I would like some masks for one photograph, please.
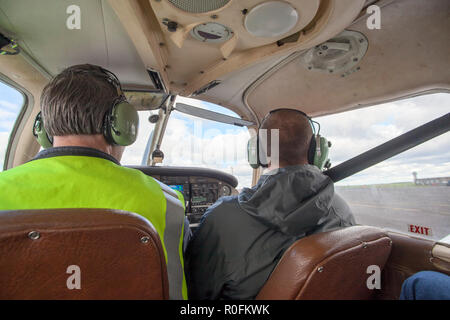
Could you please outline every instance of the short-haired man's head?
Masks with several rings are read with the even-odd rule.
[[[281,109],[268,115],[261,125],[261,129],[267,129],[268,139],[268,154],[271,155],[270,144],[271,139],[270,132],[273,129],[279,129],[279,163],[280,167],[304,164],[308,164],[308,153],[309,147],[313,133],[309,119],[301,113],[293,109]]]
[[[99,66],[85,64],[72,66],[66,69],[59,74],[47,84],[42,93],[40,102],[45,127],[48,134],[52,136],[81,135],[90,135],[102,133],[102,125],[104,116],[119,95],[115,86],[108,81],[108,78]]]

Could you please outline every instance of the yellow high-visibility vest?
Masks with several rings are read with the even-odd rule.
[[[54,209],[73,208],[97,208],[122,210],[136,213],[148,219],[159,234],[166,259],[169,273],[170,297],[177,299],[187,299],[187,288],[183,270],[184,266],[182,247],[184,222],[184,217],[166,216],[166,199],[160,186],[154,179],[137,170],[124,167],[105,158],[92,156],[72,155],[64,155],[37,159],[12,169],[0,173],[0,210]],[[178,274],[176,279],[182,279],[182,283],[175,285],[171,283],[171,264],[176,265],[182,275]],[[175,235],[167,234],[167,223],[171,224],[170,230],[181,228]],[[178,292],[173,292],[175,287]]]

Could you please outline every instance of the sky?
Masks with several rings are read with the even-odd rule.
[[[239,127],[194,117],[174,110],[170,117],[162,143],[161,148],[165,156],[163,164],[173,166],[191,166],[218,169],[236,175],[239,181],[239,187],[251,185],[252,171],[246,160],[246,144],[250,136],[246,128]],[[144,111],[140,113],[140,126],[138,138],[135,144],[126,150],[122,159],[122,164],[141,164],[147,141],[154,126],[147,121],[152,112]],[[189,104],[228,115],[238,117],[235,113],[223,107],[193,99],[178,97],[177,101]]]
[[[445,93],[440,93],[411,98],[333,115],[315,118],[321,125],[321,133],[333,143],[330,152],[332,164],[336,165],[419,126],[446,114],[450,111],[450,95]],[[417,172],[419,178],[424,178],[444,176],[450,176],[450,132],[446,133],[361,172],[338,183],[338,185],[354,185],[377,184],[400,182],[413,182],[412,172]]]
[[[21,93],[14,89],[0,82],[0,171],[2,171],[4,159],[9,137],[10,132],[14,125],[16,119],[23,105],[23,97]]]
[[[450,112],[450,94],[438,93],[388,103],[333,115],[315,118],[321,125],[321,134],[331,141],[330,157],[332,164],[336,165],[416,127]],[[251,186],[252,170],[246,161],[246,148],[249,135],[248,129],[197,118],[174,111],[170,118],[161,148],[165,155],[164,165],[179,166],[198,166],[218,169],[235,175],[239,181],[238,188]],[[423,144],[342,181],[337,185],[362,185],[412,181],[412,171],[417,172],[419,178],[443,176],[450,176],[450,133],[446,133]],[[23,103],[23,96],[12,88],[0,83],[0,166],[3,167],[4,156],[10,132]],[[122,159],[122,164],[141,164],[144,151],[154,125],[148,122],[150,111],[142,111],[140,115],[140,127],[138,139],[135,144],[127,148]],[[197,100],[179,97],[179,101],[236,117],[235,113],[225,108]]]

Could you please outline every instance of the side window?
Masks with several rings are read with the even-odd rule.
[[[439,240],[450,234],[450,133],[446,133],[339,182],[335,186],[336,192],[344,198],[350,206],[358,224],[371,225],[429,239]],[[331,160],[334,166],[397,136],[448,113],[450,104],[450,94],[439,93],[416,97],[334,115],[317,118],[321,125],[321,133],[333,143],[330,152]]]
[[[1,81],[0,82],[0,171],[3,171],[5,156],[10,136],[14,126],[16,120],[20,112],[23,107],[24,102],[24,98],[22,94],[16,89]]]

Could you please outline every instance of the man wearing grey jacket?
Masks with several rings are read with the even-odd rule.
[[[255,186],[251,188],[244,188],[239,195],[220,198],[216,203],[207,210],[198,229],[188,245],[185,258],[189,298],[194,299],[254,299],[261,289],[285,251],[298,239],[317,233],[354,225],[355,221],[350,209],[343,199],[335,194],[333,182],[308,160],[309,145],[313,134],[309,119],[299,111],[290,109],[281,109],[264,117],[261,129],[279,129],[279,160],[276,166],[270,164]]]

